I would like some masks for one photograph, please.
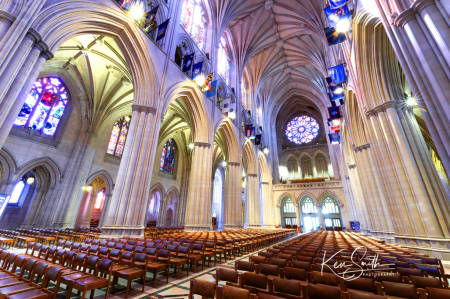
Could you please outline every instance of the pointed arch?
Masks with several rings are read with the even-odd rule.
[[[257,171],[255,157],[256,157],[252,143],[248,138],[244,144],[243,151],[243,160],[244,166],[246,169],[247,174],[256,174]]]
[[[165,198],[165,193],[166,195],[164,188],[161,183],[156,183],[149,189],[151,190],[149,196],[150,194],[149,199],[158,191],[161,197],[161,198]]]
[[[94,180],[99,177],[101,177],[104,181],[106,185],[106,188],[107,192],[112,194],[112,192],[114,188],[114,181],[109,173],[105,170],[100,170],[90,175],[86,181],[86,184],[89,184]]]
[[[301,159],[295,155],[291,153],[289,153],[284,160],[285,164],[287,165],[287,163],[292,156],[297,162],[300,162]]]
[[[314,160],[316,158],[318,154],[322,154],[326,159],[327,161],[331,161],[330,160],[329,154],[328,154],[324,151],[320,149],[317,149],[313,154],[312,156]]]
[[[281,202],[283,198],[287,197],[291,198],[294,202],[295,204],[295,196],[294,196],[289,192],[284,192],[277,198],[276,202],[276,206],[279,208],[281,206]]]
[[[319,202],[318,202],[321,207],[323,199],[327,196],[327,195],[332,197],[336,200],[340,207],[341,208],[345,207],[344,206],[344,204],[340,198],[334,192],[327,190],[325,190],[318,196]]]
[[[13,177],[17,169],[17,164],[14,158],[6,149],[2,148],[1,150],[0,148],[0,164],[2,165],[4,174],[3,175],[3,179],[6,180],[11,180]]]
[[[173,186],[169,188],[166,193],[164,198],[167,198],[169,195],[174,194],[177,199],[180,197],[180,193],[176,187],[174,186]]]
[[[266,158],[262,152],[261,154],[260,152],[258,162],[259,160],[260,179],[261,182],[266,182],[268,183],[272,182],[270,168],[269,170],[268,164]]]
[[[40,166],[44,167],[49,172],[50,176],[50,188],[54,188],[56,184],[59,180],[61,177],[61,171],[59,167],[56,162],[54,162],[51,158],[47,156],[48,157],[44,157],[33,160],[26,163],[19,167],[16,172],[16,177],[21,178],[26,173],[31,170]]]
[[[305,196],[308,196],[315,202],[316,206],[319,204],[318,200],[313,194],[308,191],[305,191],[303,192],[298,196],[297,201],[297,205],[299,205],[300,207],[301,202]]]
[[[216,141],[216,135],[222,137],[217,140],[220,144],[219,145],[225,153],[225,156],[228,162],[234,162],[239,163],[240,159],[239,158],[239,148],[238,137],[237,139],[235,128],[232,122],[229,118],[224,118],[217,124],[217,128],[214,135]]]
[[[158,97],[158,80],[152,58],[150,44],[144,37],[138,25],[131,21],[129,17],[121,10],[116,3],[112,1],[103,3],[99,3],[83,0],[75,2],[58,2],[41,10],[31,27],[42,34],[42,38],[48,46],[49,50],[53,53],[71,36],[85,34],[92,34],[107,35],[114,38],[123,54],[130,71],[135,90],[133,104],[138,105],[157,108],[155,101]]]
[[[174,84],[166,92],[161,105],[161,114],[164,116],[171,102],[182,97],[187,100],[185,102],[188,108],[191,120],[191,124],[194,138],[193,137],[194,142],[209,143],[210,122],[210,118],[203,99],[203,95],[193,81],[185,81]]]

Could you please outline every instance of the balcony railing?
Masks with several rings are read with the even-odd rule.
[[[340,181],[328,181],[324,182],[320,182],[300,183],[280,184],[276,184],[272,186],[274,190],[297,189],[301,189],[320,188],[342,188],[342,182]]]

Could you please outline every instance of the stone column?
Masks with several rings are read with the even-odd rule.
[[[75,224],[75,228],[85,227],[84,224],[86,221],[88,211],[90,202],[91,201],[92,193],[86,190],[83,195],[80,208],[78,212],[77,218]]]
[[[247,188],[248,194],[247,199],[249,203],[248,209],[249,219],[249,228],[261,227],[260,214],[260,204],[259,189],[258,178],[257,174],[247,174]]]
[[[225,181],[224,220],[223,229],[227,229],[242,228],[242,202],[241,189],[242,191],[241,182],[241,173],[240,163],[234,162],[228,162],[227,167],[227,171]]]
[[[212,152],[209,143],[205,143],[195,142],[194,144],[195,148],[194,149],[192,166],[191,170],[190,183],[187,206],[186,221],[185,229],[188,231],[210,231],[211,213],[211,184],[212,160]]]
[[[127,145],[124,150],[116,181],[114,193],[106,215],[105,224],[102,231],[102,235],[119,237],[123,235],[136,236],[142,235],[145,223],[145,217],[148,209],[147,205],[151,182],[151,178],[154,160],[154,156],[157,144],[157,133],[158,121],[155,117],[156,109],[149,107],[134,105],[132,106],[133,112],[129,132],[127,138]]]
[[[299,228],[302,224],[301,223],[300,215],[300,211],[299,211],[301,207],[300,208],[299,202],[295,203],[294,203],[296,214],[297,221],[297,225]]]
[[[317,210],[317,214],[319,219],[319,226],[321,226],[325,228],[323,215],[322,214],[322,210],[320,205],[318,205],[316,206]],[[316,229],[318,228],[314,228],[312,229]]]
[[[40,42],[34,46],[25,62],[8,91],[4,100],[0,104],[0,149],[5,141],[30,91],[38,77],[39,74],[45,62],[53,57],[53,54],[48,51],[42,52],[45,49]]]
[[[271,201],[269,186],[269,182],[261,182],[262,197],[263,207],[263,217],[262,221],[265,228],[273,227],[272,226],[272,222],[271,218],[273,213],[273,209]]]

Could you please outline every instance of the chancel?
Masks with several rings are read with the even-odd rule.
[[[203,297],[223,299],[330,298],[450,298],[448,286],[450,267],[450,79],[450,0],[39,0],[0,0],[0,298],[142,298]]]

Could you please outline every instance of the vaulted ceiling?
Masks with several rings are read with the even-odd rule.
[[[121,116],[125,113],[131,113],[131,105],[133,101],[133,87],[131,75],[124,56],[119,47],[114,39],[106,36],[86,34],[71,38],[62,45],[56,52],[54,58],[46,62],[44,68],[57,68],[66,75],[72,78],[77,84],[79,99],[84,107],[84,117],[88,122],[88,131],[94,132],[110,117],[116,117]]]
[[[300,85],[309,87],[317,93],[326,93],[323,79],[326,75],[325,70],[329,67],[327,56],[328,49],[323,31],[325,26],[323,14],[324,1],[310,0],[281,0],[269,1],[247,0],[232,0],[228,1],[214,0],[215,10],[226,12],[217,14],[224,23],[228,22],[227,29],[231,32],[234,42],[239,73],[246,71],[253,90],[259,93],[266,107],[274,104],[269,102],[282,90],[295,89]]]

